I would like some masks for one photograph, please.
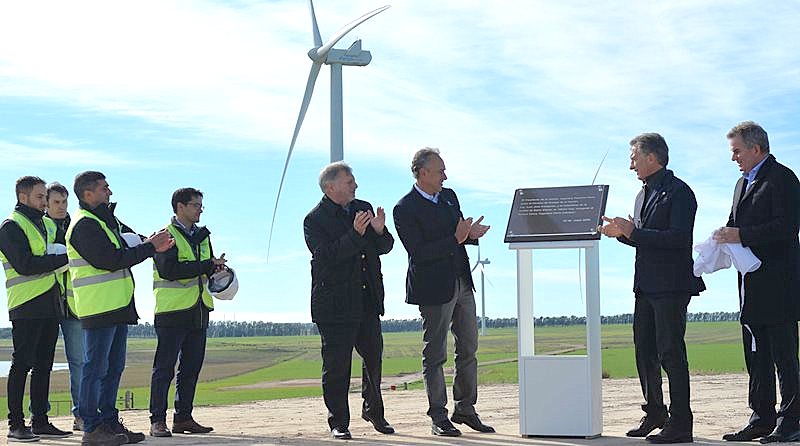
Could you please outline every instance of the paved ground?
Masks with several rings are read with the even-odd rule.
[[[623,433],[637,423],[642,414],[639,408],[641,401],[637,380],[603,380],[604,418],[603,436],[594,440],[554,438],[522,438],[518,432],[518,390],[516,385],[482,386],[479,391],[478,410],[484,421],[497,429],[497,434],[479,434],[466,429],[463,437],[453,438],[434,437],[430,433],[430,425],[425,413],[427,406],[424,391],[388,391],[384,394],[387,418],[399,432],[394,435],[381,435],[358,417],[351,422],[354,439],[349,443],[392,446],[413,445],[542,445],[557,446],[580,445],[602,446],[647,444],[643,440],[626,438]],[[195,417],[200,423],[215,426],[214,434],[199,436],[176,436],[166,439],[156,439],[148,436],[144,444],[157,445],[223,445],[227,446],[272,445],[329,445],[346,443],[330,439],[326,427],[324,406],[321,398],[304,398],[261,402],[235,406],[196,409]],[[749,413],[746,404],[747,377],[743,375],[692,377],[692,403],[695,419],[695,443],[718,445],[731,443],[721,441],[722,434],[742,427]],[[146,432],[149,426],[147,412],[143,410],[122,412],[126,425],[133,429]],[[58,445],[80,445],[80,434],[64,440],[44,440],[39,444]],[[359,395],[354,393],[350,400],[352,412],[358,416],[360,406]],[[56,418],[53,422],[61,428],[72,424],[68,418]]]

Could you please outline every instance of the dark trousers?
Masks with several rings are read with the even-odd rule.
[[[348,397],[351,374],[352,352],[354,347],[362,359],[362,412],[372,419],[382,419],[384,415],[384,408],[380,390],[382,363],[383,342],[379,317],[375,313],[365,312],[359,323],[317,323],[322,345],[322,384],[324,401],[328,411],[328,423],[330,428],[349,428],[350,419]]]
[[[169,388],[175,373],[176,362],[178,362],[174,407],[175,411],[173,418],[173,422],[182,422],[192,419],[193,402],[198,379],[204,359],[207,339],[206,329],[195,329],[164,327],[155,327],[158,341],[152,369],[150,403],[150,422],[166,421],[167,402]]]
[[[47,420],[49,385],[56,343],[58,338],[58,320],[54,318],[48,319],[24,319],[12,320],[12,339],[13,345],[12,362],[9,372],[7,383],[7,396],[9,426],[15,426],[24,423],[23,400],[29,370],[31,374],[30,393],[30,406],[34,422]]]
[[[79,395],[79,414],[84,423],[84,432],[92,432],[101,424],[113,425],[118,423],[118,411],[116,403],[120,380],[125,367],[128,326],[124,324],[118,324],[110,327],[98,328],[82,328],[83,335],[84,357]]]
[[[797,321],[778,324],[757,326],[742,326],[744,355],[749,377],[749,406],[753,411],[748,423],[756,426],[772,428],[778,423],[785,428],[796,429],[800,418],[800,402],[798,393],[800,389],[800,367],[798,367],[798,330]],[[776,368],[780,387],[781,402],[778,412],[775,411],[776,397]]]
[[[665,371],[669,381],[670,404],[669,413],[671,422],[691,429],[693,416],[690,407],[690,392],[687,353],[684,338],[686,327],[686,319],[689,296],[674,296],[654,298],[638,295],[635,302],[633,329],[637,370],[645,402],[642,408],[647,415],[658,416],[666,415],[667,409],[663,402],[661,368]]]

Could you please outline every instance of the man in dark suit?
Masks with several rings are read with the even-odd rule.
[[[644,133],[631,140],[630,168],[644,184],[636,199],[633,218],[602,218],[608,224],[598,229],[604,234],[636,248],[634,284],[635,302],[633,329],[637,369],[645,402],[642,408],[646,415],[642,419],[639,426],[627,432],[629,437],[646,437],[647,442],[659,444],[693,442],[693,420],[690,403],[688,364],[684,339],[687,309],[690,297],[705,289],[702,280],[693,276],[692,237],[697,204],[691,188],[666,168],[669,160],[668,147],[663,137],[656,133]],[[669,380],[670,406],[668,411],[663,402],[661,368],[665,370]],[[649,435],[654,429],[664,427],[658,434]]]
[[[465,243],[476,244],[490,227],[481,224],[483,216],[473,223],[472,218],[464,219],[455,192],[441,186],[446,179],[444,163],[436,149],[423,148],[414,155],[411,168],[417,184],[395,206],[393,214],[398,235],[408,253],[408,268],[406,284],[406,303],[418,305],[423,322],[423,375],[429,403],[428,415],[432,418],[432,434],[446,436],[458,436],[462,434],[448,419],[446,386],[442,367],[447,359],[447,331],[452,330],[455,341],[455,375],[453,384],[454,412],[451,421],[465,424],[479,432],[494,432],[493,428],[482,423],[474,409],[477,399],[477,361],[475,355],[478,345],[477,321],[473,285]]]
[[[304,234],[306,243],[312,255],[311,266],[312,279],[311,300],[312,319],[317,325],[321,337],[323,366],[322,377],[323,396],[328,412],[328,421],[332,436],[337,439],[350,439],[348,393],[350,384],[352,351],[354,347],[362,358],[362,418],[371,423],[377,431],[386,434],[394,433],[394,428],[384,419],[384,408],[380,391],[383,343],[379,316],[384,315],[384,290],[379,256],[391,251],[394,239],[385,226],[384,208],[378,207],[375,214],[369,202],[355,199],[356,183],[350,167],[341,161],[327,166],[320,172],[319,185],[325,196],[304,219]]]
[[[731,128],[727,135],[732,153],[732,161],[736,161],[743,175],[736,184],[731,212],[726,226],[715,232],[715,239],[722,243],[740,243],[751,250],[762,262],[760,268],[743,276],[738,274],[740,306],[745,361],[749,376],[748,403],[753,412],[746,426],[738,432],[727,434],[722,439],[730,441],[747,441],[762,437],[761,443],[800,441],[800,368],[798,364],[798,321],[800,310],[798,297],[800,274],[798,231],[800,227],[800,187],[796,175],[787,167],[777,162],[774,156],[770,154],[768,136],[762,127],[750,120]],[[780,383],[781,405],[776,414],[775,369]]]

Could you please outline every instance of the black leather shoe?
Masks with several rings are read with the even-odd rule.
[[[496,431],[493,427],[486,425],[482,422],[477,414],[467,415],[463,415],[454,413],[451,418],[452,422],[460,424],[465,424],[472,429],[479,432],[488,433],[493,433]]]
[[[773,432],[766,436],[760,439],[760,443],[764,444],[776,442],[792,442],[800,440],[800,429],[792,430],[785,430],[777,427]]]
[[[372,424],[375,430],[383,434],[394,434],[395,430],[388,422],[385,418],[377,419],[373,419],[369,417],[364,413],[362,413],[362,419]]]
[[[756,426],[749,424],[737,432],[731,433],[723,435],[722,439],[726,441],[735,441],[737,442],[750,441],[767,436],[772,432],[772,428]]]
[[[663,429],[657,434],[649,435],[644,439],[652,444],[664,444],[687,443],[693,443],[693,436],[691,426],[687,427],[678,426],[677,424],[672,424],[668,421]]]
[[[449,420],[446,419],[438,422],[433,422],[432,427],[432,434],[438,436],[457,437],[462,435],[461,431],[454,426]]]
[[[347,428],[333,428],[331,431],[331,436],[335,439],[343,440],[347,440],[352,439],[352,436],[350,432]]]
[[[663,428],[667,420],[667,414],[660,416],[647,415],[641,418],[639,426],[626,432],[626,436],[631,437],[646,437],[654,430],[658,428]]]

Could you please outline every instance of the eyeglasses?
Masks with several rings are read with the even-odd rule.
[[[185,204],[188,206],[191,206],[195,208],[196,210],[200,210],[202,211],[205,209],[203,205],[200,203],[194,202],[190,202]]]

